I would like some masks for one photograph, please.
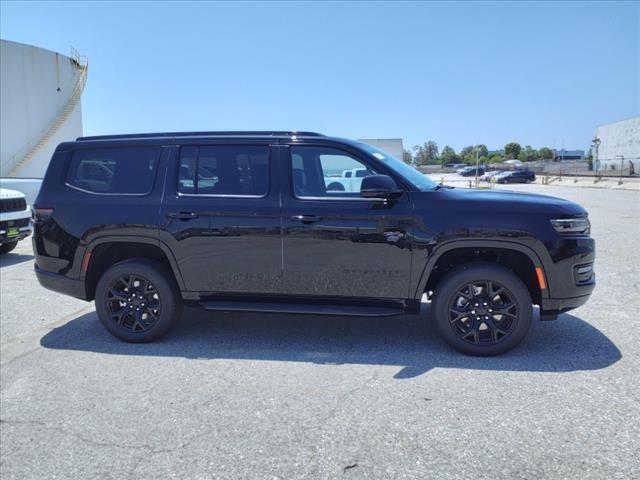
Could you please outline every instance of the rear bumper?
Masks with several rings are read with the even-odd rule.
[[[83,300],[87,300],[86,291],[84,281],[71,279],[63,275],[58,274],[45,271],[35,265],[35,273],[39,282],[44,288],[71,296]]]

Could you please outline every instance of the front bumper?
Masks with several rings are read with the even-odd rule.
[[[65,276],[40,269],[36,264],[34,267],[36,276],[39,282],[44,288],[84,300],[87,300],[85,285],[84,281],[80,280],[71,279]]]
[[[590,297],[590,292],[589,294],[576,297],[564,298],[548,298],[542,300],[541,311],[541,320],[554,320],[561,313],[567,312],[583,305],[587,302]],[[595,287],[594,283],[593,287]]]
[[[546,244],[550,255],[550,261],[546,262],[545,272],[549,283],[549,289],[550,297],[542,299],[541,310],[541,316],[543,320],[555,318],[558,314],[563,313],[584,305],[588,300],[596,285],[595,264],[595,241],[590,238],[578,238],[558,239]]]
[[[12,220],[0,221],[0,244],[16,242],[29,236],[32,232],[32,228],[29,218],[23,218]]]

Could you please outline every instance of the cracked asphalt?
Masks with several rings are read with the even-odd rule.
[[[123,344],[110,336],[98,322],[92,305],[41,289],[33,274],[30,242],[23,242],[18,249],[0,260],[0,475],[2,479],[251,478],[314,479],[318,478],[595,479],[640,478],[640,350],[638,332],[640,304],[640,192],[533,185],[517,185],[507,189],[540,192],[576,200],[589,210],[599,251],[596,266],[599,283],[590,303],[551,322],[536,322],[524,343],[508,355],[489,359],[466,357],[449,350],[423,315],[377,319],[231,313],[212,315],[188,308],[176,330],[162,341],[146,345]]]

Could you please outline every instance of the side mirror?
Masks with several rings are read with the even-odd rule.
[[[399,197],[403,192],[398,187],[393,179],[386,175],[370,175],[362,179],[360,193],[363,198],[379,198],[386,199]]]

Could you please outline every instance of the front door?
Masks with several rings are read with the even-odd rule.
[[[292,294],[304,295],[398,299],[409,298],[410,271],[412,254],[410,233],[413,223],[413,212],[408,192],[394,202],[377,199],[366,199],[360,196],[360,186],[364,176],[378,172],[366,160],[352,153],[327,146],[293,145],[279,147],[281,170],[288,181],[282,188],[282,207],[284,266],[283,289]]]
[[[174,150],[174,157],[168,170],[162,210],[161,239],[169,245],[175,256],[187,290],[202,293],[276,293],[282,274],[282,251],[280,221],[279,193],[271,180],[277,177],[278,162],[271,161],[270,146],[265,144],[232,145],[228,144],[184,145]]]

